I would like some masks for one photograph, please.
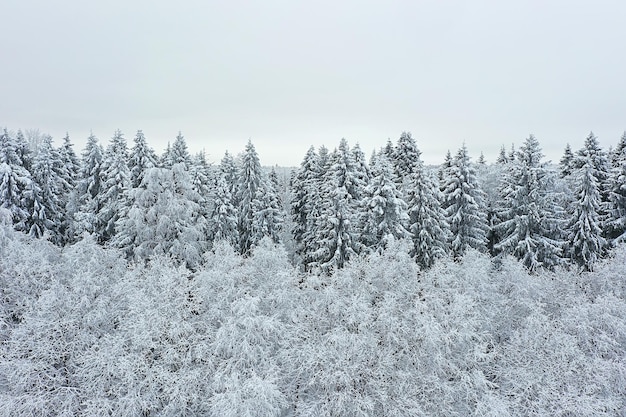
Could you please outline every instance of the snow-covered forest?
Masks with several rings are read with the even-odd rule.
[[[0,141],[0,415],[13,416],[543,416],[626,416],[626,277],[626,133],[606,151],[592,133],[573,150],[568,144],[558,165],[544,161],[539,142],[532,135],[516,147],[502,147],[497,161],[473,160],[466,146],[443,157],[440,167],[424,166],[417,143],[408,132],[366,157],[359,146],[342,139],[336,148],[310,148],[294,172],[264,168],[251,141],[240,154],[226,153],[219,163],[211,164],[203,153],[191,155],[181,133],[159,157],[139,130],[130,145],[118,130],[104,147],[93,134],[79,158],[68,136],[57,146],[45,134],[33,145],[22,133],[3,130]]]

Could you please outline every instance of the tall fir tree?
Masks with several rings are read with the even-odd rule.
[[[446,218],[446,214],[440,203],[442,198],[437,181],[426,172],[419,156],[412,171],[408,176],[407,186],[408,192],[408,202],[409,230],[413,243],[411,254],[422,269],[428,269],[434,264],[435,260],[448,254],[449,228]]]
[[[14,228],[21,231],[28,232],[27,223],[30,216],[28,208],[29,204],[26,194],[27,189],[31,188],[32,181],[30,172],[24,167],[21,153],[18,144],[5,127],[0,135],[0,208],[6,209],[11,215]]]
[[[61,192],[63,211],[63,217],[61,225],[61,234],[63,238],[63,244],[70,243],[73,239],[72,232],[73,228],[74,216],[78,209],[78,184],[81,166],[80,161],[74,150],[73,145],[67,132],[63,139],[63,143],[59,149],[59,153],[63,169],[63,185],[68,187]]]
[[[568,230],[569,234],[570,255],[572,260],[583,270],[592,271],[599,260],[604,254],[607,244],[603,236],[603,231],[601,225],[601,201],[598,182],[596,178],[596,171],[589,155],[582,167],[577,170],[577,186],[576,193],[578,198]]]
[[[485,211],[484,195],[478,183],[474,169],[471,163],[467,149],[464,144],[458,151],[450,166],[444,173],[443,201],[446,212],[446,219],[450,227],[450,248],[454,258],[459,259],[470,247],[483,252],[486,248],[488,227]]]
[[[103,150],[95,135],[92,134],[88,137],[86,146],[82,154],[82,162],[80,176],[77,193],[78,210],[75,214],[75,228],[74,233],[78,238],[83,232],[95,233],[97,228],[97,214],[100,210],[101,206],[101,174],[103,159]]]
[[[333,152],[328,161],[328,168],[325,172],[321,186],[320,212],[316,219],[315,230],[317,245],[317,250],[312,254],[311,267],[329,273],[336,269],[342,269],[347,262],[361,251],[361,245],[358,239],[359,205],[364,191],[356,173],[353,155],[346,140],[342,139],[338,149]]]
[[[100,171],[101,183],[101,189],[99,195],[99,210],[96,211],[97,223],[96,234],[99,242],[103,243],[108,241],[116,234],[115,223],[126,208],[125,194],[130,188],[131,175],[128,166],[128,151],[126,141],[121,131],[117,130],[111,140],[107,148]]]
[[[567,143],[565,148],[564,153],[559,162],[560,174],[563,179],[571,175],[574,168],[573,166],[574,162],[574,155],[572,151],[569,143]]]
[[[134,144],[130,152],[128,162],[128,166],[130,173],[130,186],[133,188],[137,188],[140,184],[143,178],[145,172],[149,169],[157,166],[157,157],[154,150],[149,146],[142,130],[138,130],[134,138]]]
[[[215,187],[214,200],[209,218],[210,240],[214,242],[217,241],[225,241],[235,248],[239,242],[238,235],[238,220],[236,207],[234,206],[230,187],[223,173],[220,173],[217,178]]]
[[[396,179],[391,162],[384,154],[378,154],[374,159],[374,163],[371,168],[372,174],[372,179],[366,190],[366,195],[364,199],[366,209],[360,241],[367,247],[373,250],[378,250],[386,247],[388,237],[391,236],[396,239],[404,239],[410,235],[406,228],[408,224],[407,206],[396,186]]]
[[[248,141],[242,159],[242,163],[237,190],[238,218],[239,252],[244,255],[248,255],[253,247],[264,237],[269,236],[276,241],[282,220],[276,202],[276,197],[263,171],[255,148],[251,141]]]
[[[312,145],[308,150],[292,182],[291,215],[294,226],[292,232],[296,245],[296,254],[304,261],[306,254],[312,252],[311,247],[313,243],[306,239],[307,235],[310,237],[314,222],[311,221],[311,216],[316,204],[319,204],[319,191],[321,167],[319,165],[319,159],[314,147]]]
[[[421,152],[418,148],[417,145],[410,132],[403,132],[398,140],[393,152],[393,156],[391,160],[393,164],[394,172],[398,181],[398,185],[404,198],[407,198],[409,190],[407,182],[410,178],[411,174],[418,171],[419,169],[418,165],[421,164]]]
[[[65,242],[62,228],[65,215],[64,195],[69,191],[71,185],[67,183],[68,176],[60,152],[52,146],[52,138],[48,135],[44,135],[33,163],[33,179],[39,190],[32,190],[33,194],[37,201],[34,201],[33,219],[31,227],[31,234],[37,237],[41,237],[45,231],[49,232],[51,241],[62,246]]]
[[[192,163],[192,159],[190,154],[188,150],[186,142],[180,130],[172,145],[171,150],[171,163],[176,164],[183,163],[188,170]]]
[[[496,160],[496,164],[503,165],[508,163],[509,161],[508,157],[506,153],[506,149],[504,145],[502,145],[499,152],[498,156]]]
[[[608,210],[608,215],[606,225],[606,235],[612,245],[626,241],[626,131],[613,153],[613,169],[612,169],[609,182],[610,186]]]
[[[498,221],[495,227],[498,239],[494,249],[513,255],[521,261],[533,273],[541,267],[551,269],[562,263],[564,241],[560,235],[563,221],[563,211],[557,204],[553,187],[553,175],[541,160],[543,156],[539,143],[531,134],[526,140],[504,177],[501,190],[501,201],[497,211]]]

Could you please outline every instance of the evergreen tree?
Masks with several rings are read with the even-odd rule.
[[[589,156],[587,160],[577,173],[577,180],[578,184],[577,191],[578,199],[573,216],[573,220],[569,228],[569,241],[571,249],[571,258],[581,268],[587,271],[592,271],[595,265],[603,255],[606,247],[606,241],[602,235],[600,207],[601,205],[598,181],[595,177],[595,169]]]
[[[596,136],[591,132],[585,140],[584,146],[577,153],[573,165],[576,168],[581,168],[585,163],[589,163],[593,166],[594,174],[598,182],[601,199],[602,202],[607,202],[609,195],[609,175],[611,168],[610,162],[607,153],[602,149]]]
[[[73,146],[68,133],[63,139],[63,143],[59,149],[59,154],[63,168],[62,173],[63,179],[62,183],[65,188],[60,193],[61,202],[63,209],[63,217],[61,223],[60,231],[63,239],[63,245],[72,241],[72,236],[74,217],[78,209],[78,184],[81,166],[78,158],[73,148]]]
[[[406,183],[409,179],[411,174],[419,170],[419,166],[421,163],[421,151],[419,150],[415,141],[412,137],[410,132],[402,132],[402,133],[394,149],[392,161],[395,175],[398,180],[399,187],[404,197],[406,198],[409,191]]]
[[[15,150],[18,157],[21,162],[21,164],[27,171],[32,172],[33,156],[33,151],[29,145],[22,131],[18,129],[15,139]]]
[[[626,131],[620,141],[613,154],[613,163],[614,167],[611,172],[609,184],[610,188],[608,209],[608,215],[606,227],[606,235],[612,244],[626,241]]]
[[[567,143],[564,152],[559,164],[561,177],[564,178],[570,176],[572,173],[574,161],[574,155],[572,151],[569,143]]]
[[[101,172],[103,160],[103,150],[96,137],[92,133],[87,140],[86,147],[82,155],[83,162],[81,167],[80,178],[78,185],[78,201],[79,209],[75,215],[75,234],[78,236],[84,232],[95,233],[98,227],[96,214],[100,211],[101,200],[100,196],[101,190]]]
[[[551,173],[541,161],[543,156],[538,141],[531,134],[518,153],[515,161],[511,165],[504,178],[501,192],[502,200],[497,214],[500,221],[495,227],[499,240],[495,246],[496,250],[511,254],[522,261],[525,266],[532,272],[542,267],[550,269],[562,263],[563,242],[560,235],[562,219],[562,210],[556,203],[553,188],[553,178]]]
[[[499,154],[496,160],[496,163],[502,165],[503,165],[509,162],[509,160],[506,153],[506,150],[504,145],[502,145],[500,149]]]
[[[440,190],[443,191],[444,189],[446,177],[448,175],[453,163],[453,159],[450,150],[447,150],[444,160],[438,170],[438,175],[440,186]]]
[[[239,250],[241,254],[248,255],[253,247],[266,235],[277,241],[277,235],[282,220],[278,211],[276,196],[262,170],[258,156],[252,142],[249,140],[243,155],[242,164],[237,191],[238,215]]]
[[[484,194],[480,188],[465,145],[462,146],[457,153],[451,165],[446,171],[444,179],[443,198],[447,221],[450,227],[450,245],[453,256],[458,259],[463,255],[468,248],[473,248],[483,252],[486,248],[488,230],[484,202]]]
[[[30,173],[24,166],[22,162],[22,155],[20,155],[18,144],[5,127],[0,136],[0,208],[6,209],[11,215],[14,228],[17,230],[28,232],[27,223],[29,217],[28,202],[25,193],[27,188],[31,187],[31,177]]]
[[[171,143],[168,141],[166,148],[160,158],[159,162],[159,166],[165,168],[171,168],[173,165],[173,159]]]
[[[100,173],[101,181],[101,189],[99,195],[99,209],[96,213],[97,219],[96,235],[101,243],[106,242],[112,238],[116,233],[115,224],[126,206],[124,199],[125,193],[130,187],[131,174],[128,165],[128,153],[126,141],[121,131],[117,130],[111,140],[105,154]]]
[[[611,162],[614,169],[616,168],[619,169],[621,165],[621,162],[624,158],[626,154],[626,130],[622,135],[616,147],[611,153]]]
[[[133,188],[137,188],[140,184],[143,178],[145,171],[149,169],[157,166],[157,158],[153,149],[149,147],[144,134],[142,130],[138,130],[134,139],[134,145],[131,150],[128,162],[128,166],[130,173],[130,186]]]
[[[416,165],[407,182],[408,198],[409,231],[412,237],[413,243],[412,255],[421,268],[426,269],[431,267],[437,258],[443,257],[448,251],[449,227],[446,218],[446,214],[440,203],[441,197],[436,181],[427,174],[420,159]]]
[[[171,163],[176,164],[183,163],[188,170],[192,162],[190,154],[187,147],[186,142],[180,130],[171,148]]]
[[[486,160],[484,155],[482,151],[481,152],[478,160],[478,164],[482,166],[486,165]]]
[[[318,157],[312,145],[308,150],[292,182],[291,214],[294,225],[292,232],[296,245],[296,253],[304,260],[306,254],[312,252],[311,247],[312,243],[304,238],[311,235],[314,223],[311,218],[312,213],[319,201],[319,192],[321,167],[319,165]]]
[[[396,186],[396,179],[390,162],[387,157],[382,154],[376,156],[375,163],[372,167],[372,179],[367,189],[367,194],[365,200],[367,209],[361,238],[361,243],[372,249],[380,249],[386,247],[387,237],[391,236],[398,240],[408,237],[409,233],[406,229],[408,218],[406,210],[406,203],[402,200],[401,195]]]
[[[320,212],[316,217],[315,229],[317,245],[317,249],[312,255],[311,265],[315,268],[329,273],[335,269],[340,269],[353,257],[360,252],[361,246],[358,241],[359,234],[357,227],[359,220],[359,206],[363,193],[362,186],[356,173],[354,160],[346,140],[342,139],[338,149],[329,158],[329,168],[325,171],[321,187]]]
[[[129,191],[130,208],[117,220],[116,228],[119,232],[111,241],[112,245],[123,249],[130,259],[147,261],[156,257],[164,255],[194,270],[201,263],[202,253],[207,249],[207,221],[201,214],[200,196],[193,190],[189,173],[183,164],[175,164],[171,169],[157,168],[148,169],[140,186]]]
[[[209,226],[211,231],[210,236],[212,241],[227,241],[231,246],[236,247],[239,241],[237,228],[238,222],[236,209],[232,202],[232,196],[230,191],[230,187],[226,180],[224,175],[220,174],[217,179],[214,196],[214,201],[212,211],[210,215],[210,221]]]
[[[229,188],[230,192],[234,198],[236,197],[239,171],[240,171],[235,160],[230,153],[226,151],[220,163],[219,169],[223,176],[225,181]]]
[[[44,136],[34,160],[33,167],[33,179],[38,187],[30,187],[33,198],[33,204],[32,221],[30,229],[32,236],[41,237],[45,231],[49,230],[51,241],[59,245],[63,244],[65,240],[62,231],[64,216],[64,196],[71,187],[67,182],[68,175],[59,151],[52,146],[52,137]]]

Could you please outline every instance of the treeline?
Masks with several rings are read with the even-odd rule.
[[[592,132],[575,153],[568,144],[558,166],[547,166],[537,140],[530,135],[518,150],[507,152],[503,146],[496,162],[488,166],[482,156],[474,164],[465,145],[454,154],[448,152],[442,165],[435,171],[424,166],[416,141],[406,132],[367,158],[358,145],[351,147],[344,138],[334,150],[309,148],[299,169],[288,180],[263,169],[251,141],[237,158],[227,152],[217,167],[208,163],[203,153],[191,156],[180,133],[159,158],[149,146],[142,132],[138,131],[130,150],[122,133],[117,131],[104,150],[94,135],[90,136],[80,159],[75,154],[68,136],[57,149],[46,135],[33,153],[20,132],[12,136],[5,128],[0,138],[0,206],[9,211],[14,228],[36,237],[46,236],[61,247],[91,235],[101,244],[122,249],[129,259],[143,262],[163,253],[194,270],[215,241],[225,240],[245,256],[264,236],[285,243],[291,260],[305,270],[330,273],[356,257],[382,250],[390,238],[412,240],[410,253],[423,270],[432,267],[437,260],[449,256],[458,260],[470,248],[499,257],[511,253],[531,271],[572,265],[590,271],[611,247],[626,237],[626,133],[611,152],[603,150]]]
[[[503,257],[497,269],[489,256],[469,249],[461,260],[443,259],[427,271],[422,271],[408,254],[410,241],[387,240],[387,248],[359,258],[328,275],[301,274],[289,262],[284,248],[265,237],[245,258],[224,243],[216,244],[196,270],[174,265],[169,257],[156,254],[148,264],[128,265],[119,250],[103,248],[91,236],[62,249],[42,239],[35,239],[0,225],[0,416],[21,416],[275,416],[620,416],[626,411],[626,252],[619,248],[611,261],[600,262],[594,272],[573,275],[563,270],[552,273],[541,270],[532,275],[511,257]]]

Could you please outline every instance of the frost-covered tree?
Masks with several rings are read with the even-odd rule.
[[[393,158],[391,160],[393,164],[394,172],[398,181],[399,186],[405,198],[407,197],[409,191],[405,183],[413,172],[415,172],[419,169],[418,166],[421,162],[421,152],[418,148],[417,145],[410,132],[402,132],[393,151]]]
[[[480,187],[466,147],[464,145],[458,151],[453,160],[450,167],[444,171],[443,192],[443,205],[446,212],[446,219],[450,228],[450,247],[454,258],[460,258],[468,248],[473,248],[483,252],[486,248],[488,228],[484,202],[484,194]]]
[[[100,196],[102,184],[101,175],[103,159],[103,150],[94,134],[92,134],[88,137],[86,146],[82,154],[82,162],[79,182],[77,188],[77,194],[78,210],[75,214],[75,233],[78,237],[84,232],[95,233],[98,227],[97,213],[101,210],[101,198]]]
[[[573,261],[582,269],[591,272],[606,250],[606,241],[602,235],[601,202],[598,182],[595,176],[596,172],[589,157],[586,162],[577,172],[577,186],[576,193],[578,197],[573,214],[572,221],[568,229],[569,235],[570,255]]]
[[[310,146],[292,182],[291,214],[294,225],[292,232],[296,245],[296,254],[301,258],[306,270],[307,256],[314,251],[315,246],[314,235],[314,228],[317,209],[320,203],[319,194],[321,184],[322,168],[319,164],[319,159],[314,147]]]
[[[64,212],[61,227],[61,233],[63,237],[63,244],[70,243],[73,239],[74,221],[74,217],[78,209],[78,185],[80,172],[81,168],[80,161],[74,150],[73,146],[68,133],[63,139],[63,143],[59,149],[59,153],[63,169],[63,182],[68,188],[63,190],[61,195]]]
[[[197,267],[201,261],[202,253],[206,250],[207,220],[201,215],[200,196],[193,189],[188,172],[183,164],[176,164],[171,169],[153,168],[147,171],[139,187],[128,192],[130,207],[116,223],[117,234],[112,241],[112,245],[124,250],[130,259],[139,260],[150,260],[157,256],[167,256],[191,268]]]
[[[355,169],[353,157],[346,140],[342,139],[338,149],[330,155],[328,168],[324,173],[321,188],[320,211],[316,218],[315,233],[318,247],[312,255],[311,265],[328,273],[333,270],[344,266],[348,260],[360,252],[361,246],[358,240],[359,233],[358,226],[360,219],[359,207],[363,193],[363,188]]]
[[[366,209],[360,239],[363,244],[372,249],[377,249],[385,247],[389,236],[399,239],[405,238],[410,235],[406,228],[408,224],[408,217],[406,204],[396,186],[396,180],[391,163],[384,154],[379,154],[374,159],[374,163],[371,168],[372,179],[366,190],[366,195],[363,201]]]
[[[236,198],[238,178],[240,169],[232,155],[227,151],[226,151],[221,161],[219,166],[219,170],[222,174],[229,188],[230,192],[233,196],[233,198]]]
[[[121,131],[117,130],[111,140],[105,154],[100,173],[101,181],[101,188],[98,196],[99,202],[99,209],[96,213],[97,221],[97,227],[95,231],[100,243],[109,241],[116,234],[115,223],[126,208],[125,194],[130,188],[131,175],[128,166],[128,153],[126,141]]]
[[[408,205],[409,225],[408,229],[411,234],[413,245],[411,253],[415,258],[416,262],[424,269],[430,268],[437,258],[442,257],[448,253],[449,228],[446,218],[446,214],[440,203],[442,198],[436,180],[426,173],[420,159],[418,163],[406,182],[408,190]]]
[[[188,150],[186,142],[181,132],[179,132],[173,143],[171,147],[170,158],[172,164],[176,164],[183,163],[188,169],[192,163],[192,159],[190,154]]]
[[[5,127],[0,136],[0,208],[6,209],[11,214],[14,227],[17,230],[28,232],[27,222],[32,210],[29,210],[29,205],[26,193],[27,188],[31,187],[31,176],[29,171],[24,167],[22,159],[20,155],[18,144]]]
[[[506,149],[504,145],[501,146],[496,162],[498,164],[503,165],[509,162],[506,152]]]
[[[609,187],[609,177],[611,166],[608,155],[601,147],[597,137],[591,131],[585,140],[583,148],[577,151],[576,155],[573,162],[573,167],[577,168],[581,168],[584,164],[589,163],[592,165],[599,187],[602,202],[608,201]]]
[[[564,178],[570,176],[572,173],[574,161],[574,155],[572,151],[569,142],[565,148],[564,153],[559,163],[560,173],[561,177]]]
[[[614,152],[613,163],[614,167],[611,173],[609,181],[610,187],[608,210],[608,217],[606,223],[606,235],[612,243],[618,243],[626,241],[626,132],[620,141],[620,143]],[[618,152],[618,149],[622,150]]]
[[[226,180],[223,174],[220,174],[217,179],[214,195],[214,198],[209,220],[210,236],[212,241],[227,241],[231,246],[235,247],[239,243],[237,224],[238,226],[237,211],[233,203],[229,185]]]
[[[46,230],[50,233],[50,238],[55,244],[62,245],[65,241],[62,229],[65,216],[65,196],[71,188],[66,179],[71,179],[67,172],[66,167],[59,151],[53,147],[51,136],[45,135],[42,140],[33,163],[33,180],[38,189],[31,189],[34,199],[33,215],[31,228],[31,234],[40,238]]]
[[[241,254],[245,255],[249,254],[251,250],[264,236],[268,236],[275,240],[278,238],[278,231],[283,220],[280,215],[276,196],[262,168],[255,147],[249,140],[243,155],[236,196],[238,216],[239,249]]]
[[[505,174],[502,184],[501,199],[497,213],[499,221],[495,226],[498,239],[494,249],[513,255],[521,260],[528,269],[533,272],[540,268],[553,268],[562,263],[563,241],[560,235],[561,225],[563,221],[562,209],[557,205],[553,188],[553,175],[541,160],[543,156],[539,143],[534,136],[530,134]]]
[[[133,189],[139,186],[143,178],[145,171],[149,169],[157,166],[157,157],[153,149],[149,147],[148,143],[142,130],[138,130],[134,139],[134,144],[130,152],[128,162],[128,166],[130,173],[130,185]]]

